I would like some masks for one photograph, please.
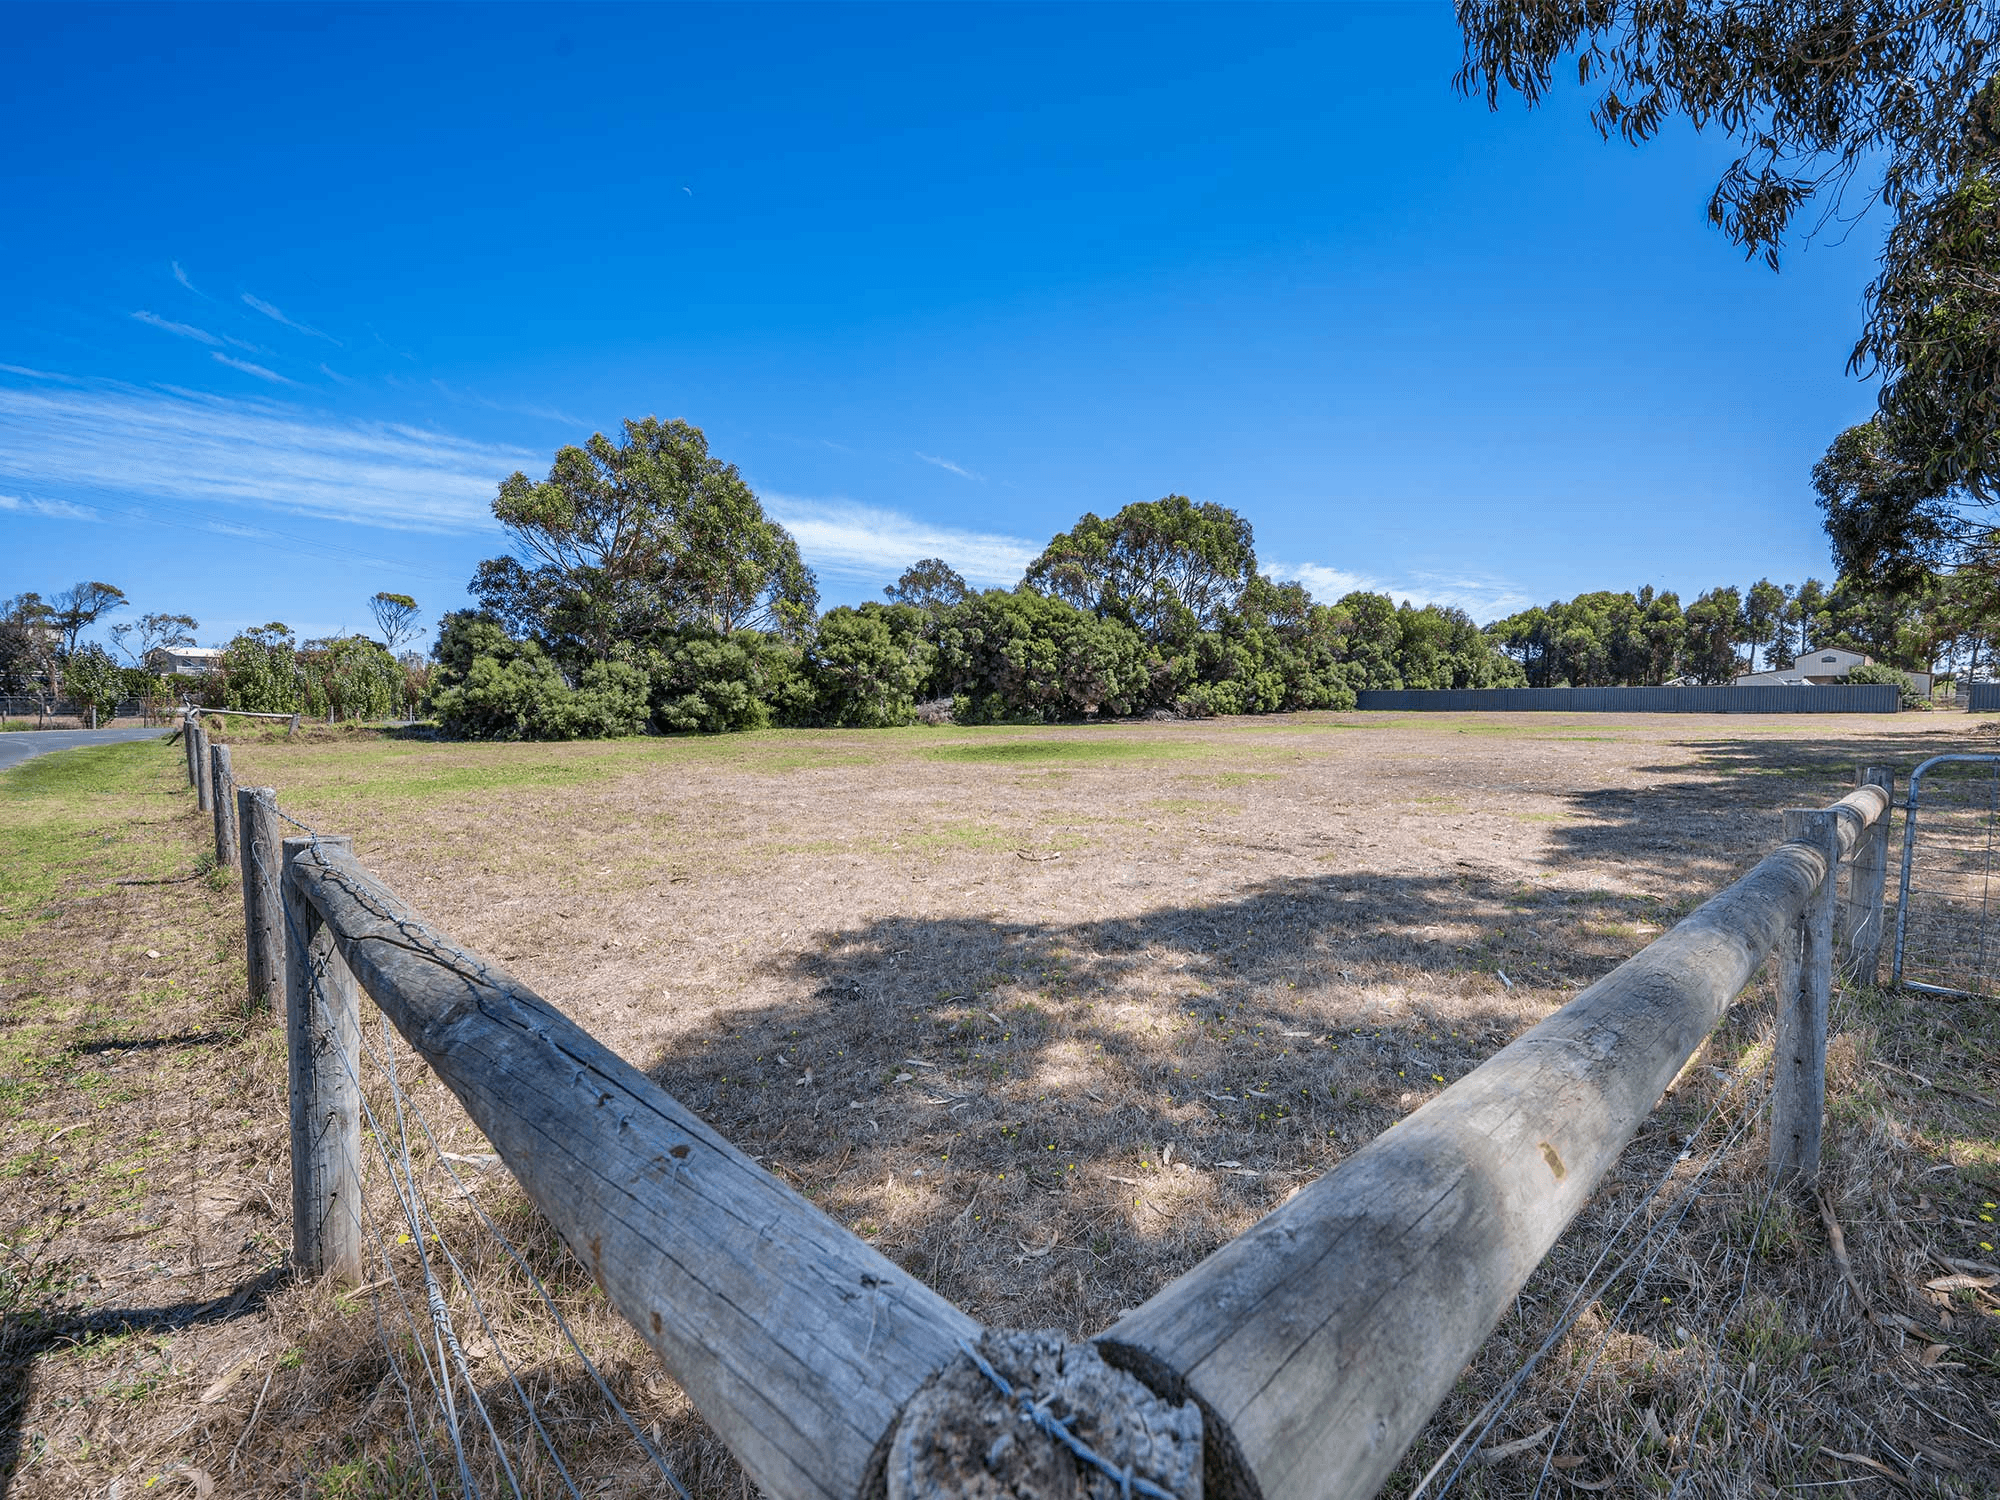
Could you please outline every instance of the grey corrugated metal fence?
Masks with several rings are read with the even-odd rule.
[[[1975,682],[1968,685],[1969,689],[1967,708],[1972,712],[1993,712],[2000,711],[2000,682]]]
[[[1898,710],[1898,693],[1891,685],[1773,686],[1530,688],[1441,690],[1366,690],[1358,693],[1356,707],[1361,710],[1628,713],[1892,713]]]

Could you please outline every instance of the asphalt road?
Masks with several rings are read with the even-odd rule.
[[[173,732],[170,727],[90,730],[63,730],[0,732],[0,771],[40,754],[84,746],[159,737]]]

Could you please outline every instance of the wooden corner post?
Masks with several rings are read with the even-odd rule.
[[[1880,961],[1885,932],[1885,896],[1890,834],[1890,813],[1886,812],[1864,830],[1855,848],[1839,922],[1842,945],[1857,982],[1873,987],[1879,984]],[[1893,808],[1895,775],[1892,768],[1875,766],[1857,768],[1856,785],[1882,787]]]
[[[211,745],[210,760],[216,861],[219,867],[240,868],[235,797],[230,748],[226,745]]]
[[[254,1007],[278,1010],[283,993],[285,948],[280,877],[282,852],[274,789],[238,787],[235,792],[239,849],[238,859],[244,908],[249,996]]]
[[[285,960],[295,1268],[307,1277],[328,1274],[351,1285],[360,1283],[362,1267],[359,1153],[359,1030],[356,983],[329,930],[295,877],[296,864],[317,862],[315,844],[349,853],[347,837],[287,838],[283,843],[282,906],[287,939]]]
[[[1817,1175],[1823,1126],[1828,1013],[1832,978],[1834,913],[1841,847],[1838,814],[1833,810],[1785,810],[1783,828],[1786,842],[1806,845],[1824,861],[1825,874],[1778,944],[1778,1005],[1769,1168],[1773,1180],[1812,1179]]]

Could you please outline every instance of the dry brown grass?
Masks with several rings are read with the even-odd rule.
[[[790,734],[555,747],[441,745],[328,734],[301,743],[239,737],[236,770],[322,829],[353,833],[358,854],[446,932],[527,980],[845,1223],[983,1320],[1093,1333],[1571,996],[1758,857],[1777,838],[1779,808],[1829,802],[1863,760],[1907,766],[1964,734],[1956,716],[1812,721],[1348,716],[1076,730]],[[1744,1005],[1683,1079],[1444,1406],[1391,1489],[1407,1488],[1546,1330],[1614,1226],[1663,1177],[1671,1184],[1639,1224],[1680,1211],[1679,1184],[1708,1164],[1709,1177],[1623,1318],[1632,1278],[1605,1288],[1524,1388],[1488,1447],[1552,1423],[1581,1391],[1550,1487],[1743,1495],[1836,1479],[1976,1496],[1995,1459],[1993,1320],[1983,1290],[1922,1291],[1956,1260],[1979,1260],[1977,1208],[2000,1177],[1991,1094],[1996,1024],[1991,1005],[1909,1004],[1863,993],[1843,1015],[1828,1140],[1834,1218],[1845,1225],[1855,1282],[1837,1277],[1817,1212],[1764,1197],[1755,1124],[1715,1155],[1742,1106],[1726,1104],[1677,1168],[1687,1136],[1762,1058],[1769,1007]],[[293,1288],[261,1295],[262,1312],[166,1340],[175,1383],[153,1387],[174,1457],[221,1475],[261,1388],[265,1405],[230,1478],[243,1492],[420,1493],[374,1314],[385,1287],[341,1303]],[[638,1485],[630,1445],[421,1137],[414,1167],[497,1332],[479,1341],[481,1383],[516,1456],[530,1447],[498,1354],[513,1358],[593,1484]],[[616,1385],[702,1495],[734,1492],[730,1462],[499,1175],[473,1188],[521,1244]],[[44,1444],[22,1494],[159,1466],[133,1442],[77,1457],[78,1422],[51,1392],[86,1390],[105,1370],[44,1352],[22,1428]],[[212,1070],[250,1079],[244,1151],[282,1184],[282,1061],[255,1027]],[[221,965],[209,1003],[227,1012],[231,890],[191,923],[179,889],[157,888],[155,921],[191,927]],[[406,1062],[410,1090],[455,1153],[484,1149],[438,1085]],[[1528,1494],[1542,1454],[1475,1468],[1462,1493]],[[278,1351],[202,1412],[191,1397],[256,1348]],[[45,968],[80,937],[29,925]],[[1927,1056],[1925,1027],[1945,1027],[1958,1057]],[[372,1203],[387,1223],[395,1201],[378,1169]],[[1895,1482],[1822,1448],[1888,1465]]]

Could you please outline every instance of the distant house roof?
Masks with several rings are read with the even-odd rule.
[[[161,663],[168,672],[179,675],[195,675],[209,670],[226,654],[222,648],[184,646],[159,648],[154,654],[154,659]]]
[[[1845,678],[1853,668],[1871,663],[1865,654],[1841,648],[1824,648],[1802,654],[1787,668],[1738,675],[1731,681],[1738,686],[1795,685]]]
[[[1733,686],[1813,686],[1818,684],[1795,668],[1739,675],[1731,681]]]

